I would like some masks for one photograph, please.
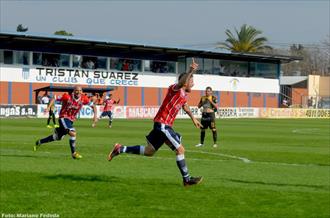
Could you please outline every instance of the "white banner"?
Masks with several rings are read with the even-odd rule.
[[[259,108],[219,108],[218,111],[218,117],[221,118],[258,118],[259,116]]]
[[[47,83],[60,84],[69,84],[73,85],[77,84],[86,85],[122,86],[144,87],[167,88],[177,80],[175,74],[147,74],[139,72],[130,72],[99,70],[93,70],[69,68],[60,68],[44,67],[30,68],[26,67],[22,68],[16,67],[7,67],[0,65],[1,76],[0,81],[17,82]],[[206,75],[196,74],[194,77],[194,85],[193,90],[205,90],[206,86],[211,86],[214,91],[248,92],[267,93],[279,93],[279,79],[250,78],[242,77],[231,77],[211,75]]]
[[[216,114],[216,118],[323,118],[330,119],[330,109],[311,109],[289,108],[218,108],[218,112]],[[134,106],[114,106],[112,111],[113,111],[114,118],[133,119],[153,119],[160,108],[157,106],[150,107]],[[44,112],[48,105],[43,104],[39,104],[35,110],[36,105],[25,105],[18,107],[14,105],[1,105],[0,109],[1,116],[5,117],[18,116],[36,116],[39,118],[47,118],[49,114]],[[93,118],[93,109],[89,106],[83,106],[77,118]],[[201,110],[196,107],[190,107],[190,109],[196,118],[201,118]],[[188,119],[190,117],[181,109],[176,118]],[[99,117],[103,110],[103,106],[97,106],[97,116]],[[56,105],[55,114],[57,118],[61,107],[61,105]]]
[[[114,118],[133,119],[153,119],[159,110],[159,106],[144,106],[146,107],[138,106],[114,106],[112,110]],[[90,106],[83,106],[80,112],[76,118],[88,118],[92,119],[94,115],[93,110]],[[37,118],[48,118],[48,111],[46,114],[45,109],[47,108],[47,104],[39,104],[37,110]],[[195,117],[200,118],[201,114],[200,110],[196,107],[190,107],[191,110]],[[177,118],[189,118],[189,116],[181,109],[178,114]],[[96,106],[97,110],[97,116],[100,117],[104,107],[100,105]],[[60,109],[61,109],[61,105],[55,105],[55,116],[58,117]],[[104,117],[105,120],[108,117]]]
[[[37,115],[37,106],[35,105],[0,105],[0,116],[1,118],[16,117],[36,117]]]
[[[80,112],[77,116],[77,118],[93,118],[94,114],[93,109],[89,106],[83,106]],[[48,118],[49,113],[45,111],[47,107],[47,105],[45,104],[39,104],[38,106],[37,113],[37,117],[40,118]],[[55,105],[55,111],[54,109],[55,117],[59,117],[59,113],[61,109],[61,105]],[[101,107],[99,106],[97,106],[97,112],[98,116],[102,113],[101,111]],[[102,109],[103,111],[103,106]]]
[[[279,93],[280,89],[279,81],[280,80],[276,79],[254,78],[240,77],[214,76],[216,75],[205,75],[196,74],[194,77],[194,82],[195,84],[194,89],[200,90],[204,90],[208,86],[212,87],[213,90],[218,91],[244,92],[270,93]]]

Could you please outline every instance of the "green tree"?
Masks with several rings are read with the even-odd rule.
[[[28,31],[28,27],[23,27],[22,23],[21,25],[20,23],[17,27],[16,31],[19,32],[24,32]]]
[[[73,34],[68,32],[64,30],[60,30],[55,32],[54,31],[54,35],[60,35],[69,36],[73,36]]]
[[[224,48],[230,50],[234,52],[260,52],[266,49],[271,49],[271,47],[264,44],[268,41],[266,37],[259,37],[260,34],[262,34],[262,31],[256,29],[252,26],[250,26],[246,24],[245,24],[243,25],[242,25],[239,31],[235,28],[236,36],[228,29],[225,32],[228,38],[227,38],[225,42],[219,42],[217,46],[219,48]]]

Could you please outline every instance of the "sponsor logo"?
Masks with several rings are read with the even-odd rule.
[[[240,81],[236,78],[235,78],[231,80],[230,81],[231,87],[235,90],[236,90],[238,86]]]
[[[0,105],[0,117],[35,117],[37,114],[37,106],[35,105]]]

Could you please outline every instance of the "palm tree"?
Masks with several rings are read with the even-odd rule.
[[[230,50],[234,52],[259,52],[263,50],[264,49],[271,49],[271,47],[264,44],[268,41],[266,37],[258,37],[259,34],[262,34],[262,31],[256,29],[252,26],[247,26],[249,25],[244,24],[239,31],[235,28],[235,31],[237,36],[235,37],[233,33],[229,30],[227,29],[225,32],[228,38],[227,38],[225,42],[222,42],[218,43],[217,48],[224,48]]]

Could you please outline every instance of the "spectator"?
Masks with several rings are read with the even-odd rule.
[[[95,69],[95,63],[90,59],[86,62],[85,63],[85,68],[90,69]]]
[[[123,71],[129,71],[130,67],[129,61],[128,60],[124,60],[122,68]]]
[[[287,98],[283,98],[282,103],[283,107],[287,108],[288,106],[289,108],[289,102]]]
[[[312,97],[309,97],[308,100],[307,104],[308,108],[312,108]]]
[[[223,75],[225,72],[225,66],[222,64],[220,64],[220,75]]]

